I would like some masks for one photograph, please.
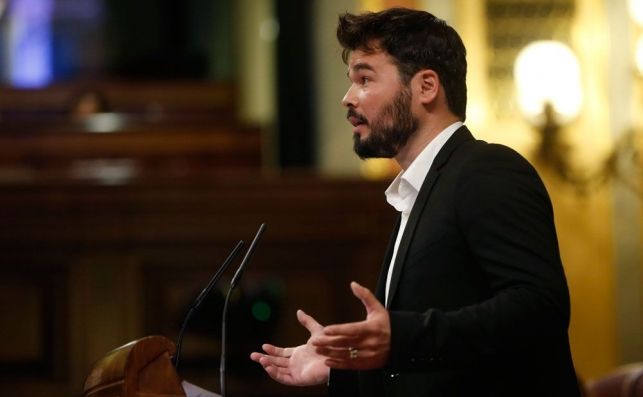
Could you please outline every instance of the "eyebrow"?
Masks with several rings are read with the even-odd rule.
[[[361,70],[368,70],[374,72],[375,72],[375,70],[370,64],[366,63],[357,63],[350,68],[348,69],[346,74],[350,77],[350,71],[357,72]]]

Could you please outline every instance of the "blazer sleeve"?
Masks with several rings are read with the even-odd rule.
[[[356,371],[343,370],[331,369],[328,384],[328,395],[331,397],[359,397],[358,376]]]
[[[459,174],[455,189],[454,208],[459,230],[470,255],[486,276],[492,295],[477,303],[451,311],[443,311],[431,308],[422,313],[390,311],[392,337],[389,364],[392,369],[401,370],[423,367],[460,367],[480,364],[490,357],[518,353],[529,347],[565,336],[569,322],[569,298],[566,281],[560,259],[551,203],[545,188],[533,167],[523,158],[511,149],[498,145],[485,145],[484,149],[472,156]]]

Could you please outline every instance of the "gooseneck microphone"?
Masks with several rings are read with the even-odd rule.
[[[174,365],[177,371],[179,367],[179,360],[181,352],[182,341],[186,326],[191,317],[219,280],[232,261],[236,258],[244,245],[244,241],[239,241],[230,253],[226,259],[204,289],[200,293],[191,306],[182,324],[178,337],[176,347],[176,353],[173,359]]]
[[[234,289],[237,285],[242,275],[246,265],[254,252],[257,244],[267,227],[266,223],[262,223],[259,228],[239,267],[231,280],[230,284],[224,303],[222,318],[221,347],[220,360],[220,389],[221,397],[226,397],[226,356],[227,334],[227,315],[230,297]]]

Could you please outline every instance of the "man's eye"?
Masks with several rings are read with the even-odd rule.
[[[369,77],[365,76],[361,77],[361,83],[364,84],[368,83],[370,81]]]

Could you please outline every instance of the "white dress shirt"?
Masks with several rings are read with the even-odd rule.
[[[399,245],[405,229],[409,216],[422,185],[437,154],[454,132],[464,124],[459,121],[452,124],[442,131],[431,141],[427,145],[417,157],[413,161],[406,170],[400,172],[385,192],[387,202],[401,213],[401,221],[388,270],[385,293],[385,302],[388,302],[388,296],[391,279]]]

